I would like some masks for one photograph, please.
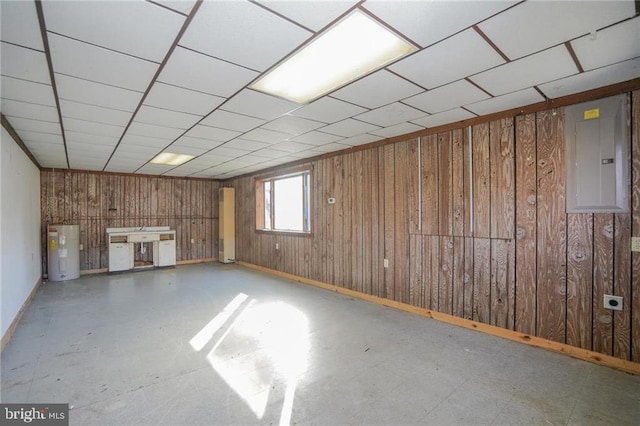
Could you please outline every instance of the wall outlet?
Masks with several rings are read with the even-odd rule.
[[[275,246],[276,250],[279,250],[279,243],[276,243]]]
[[[604,308],[613,310],[622,311],[623,309],[623,298],[619,296],[608,295],[604,295]]]
[[[192,238],[191,241],[192,244],[195,243],[195,239]]]
[[[83,244],[79,244],[79,250],[82,251],[83,249]]]
[[[383,262],[383,266],[384,268],[388,268],[389,266],[389,261],[388,259],[384,259]]]
[[[640,252],[640,237],[631,237],[631,251],[634,252]]]

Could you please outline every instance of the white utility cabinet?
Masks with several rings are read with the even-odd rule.
[[[107,228],[107,232],[109,244],[109,272],[115,272],[151,267],[151,265],[135,266],[135,244],[153,243],[153,263],[152,267],[164,267],[176,265],[176,249],[175,230],[172,230],[168,227],[153,227]]]

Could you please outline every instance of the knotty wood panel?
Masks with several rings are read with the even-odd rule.
[[[352,189],[351,194],[351,209],[352,213],[351,222],[351,244],[353,256],[346,256],[352,259],[353,281],[353,289],[362,293],[364,288],[364,273],[363,269],[364,253],[364,211],[363,213],[364,195],[362,189],[364,185],[363,167],[363,157],[362,150],[351,154],[351,180],[350,184]]]
[[[385,286],[385,290],[384,297],[395,300],[395,265],[393,261],[395,258],[395,183],[395,150],[393,145],[387,145],[383,147],[384,153],[384,204],[385,208],[384,215],[384,233],[385,237],[384,252],[384,258],[389,260],[389,267],[385,269],[385,276],[384,280]]]
[[[463,130],[459,129],[451,132],[452,136],[452,161],[451,165],[452,169],[452,216],[452,235],[457,236],[465,236],[465,160]]]
[[[440,266],[440,238],[436,236],[425,236],[423,239],[423,279],[425,283],[425,289],[424,293],[425,301],[425,308],[436,310],[438,310],[438,301]]]
[[[565,342],[566,298],[566,253],[565,172],[563,114],[562,110],[542,111],[537,114],[537,167],[538,185],[537,224],[537,333],[540,337],[560,342]]]
[[[631,233],[632,237],[640,237],[640,91],[636,91],[632,93],[631,113],[632,111],[631,128],[633,132],[631,138],[631,157],[632,161],[631,170],[631,210],[632,214]],[[635,362],[640,362],[640,253],[636,252],[631,254],[631,288],[632,296],[630,310],[632,314],[631,325],[631,360]]]
[[[629,249],[630,245],[631,219],[629,214],[614,214],[614,230],[615,236],[613,266],[614,271],[613,284],[613,293],[614,295],[623,297],[623,301],[631,301],[630,262]],[[631,310],[628,308],[621,311],[613,311],[613,355],[619,358],[626,359],[630,359],[630,339],[631,317]]]
[[[420,212],[421,206],[419,188],[421,178],[420,163],[420,139],[415,139],[409,142],[408,150],[407,169],[407,189],[408,229],[411,234],[421,232],[421,225]]]
[[[501,239],[491,239],[491,284],[490,297],[491,303],[490,310],[491,324],[504,328],[512,330],[514,328],[515,276],[514,259],[515,255],[513,241]]]
[[[466,276],[465,271],[465,241],[464,237],[453,237],[453,254],[452,277],[452,314],[459,317],[464,317],[464,305],[465,283]]]
[[[614,227],[612,214],[594,214],[594,242],[593,293],[593,350],[611,355],[613,351],[613,316],[612,311],[603,307],[603,299],[604,295],[613,293],[613,254],[614,249],[613,244]]]
[[[517,272],[516,313],[515,330],[523,333],[536,335],[536,299],[537,271],[536,267],[537,191],[536,138],[536,122],[535,113],[516,117],[515,122],[516,127],[515,166],[517,171],[515,181],[516,186],[515,201],[517,207],[516,212],[516,256]]]
[[[410,234],[410,246],[409,295],[409,303],[414,306],[424,307],[424,283],[422,277],[422,271],[423,265],[422,254],[423,250],[422,247],[422,235]]]
[[[463,317],[470,320],[473,320],[474,304],[474,242],[473,238],[464,238],[464,284]]]
[[[490,224],[491,220],[490,215],[490,177],[489,134],[489,123],[484,123],[479,125],[473,126],[473,140],[472,144],[473,156],[473,215],[474,223],[473,236],[481,238],[490,238]]]
[[[445,236],[440,238],[440,269],[438,291],[438,311],[443,313],[452,314],[453,302],[453,296],[452,292],[453,280],[454,246],[453,237]]]
[[[342,247],[339,253],[342,264],[342,286],[353,289],[354,274],[351,266],[353,258],[350,254],[354,248],[351,242],[351,230],[352,226],[351,219],[353,206],[352,205],[351,194],[353,189],[351,179],[353,168],[352,160],[353,154],[348,154],[343,157],[342,168],[343,173],[342,178],[342,186],[344,203],[342,205],[342,222],[341,239]]]
[[[438,186],[439,195],[438,200],[439,235],[444,236],[452,236],[453,203],[452,195],[452,147],[451,132],[447,132],[438,135],[438,159],[439,163]]]
[[[472,212],[473,208],[472,202],[473,190],[472,183],[473,173],[472,169],[473,165],[472,160],[473,151],[472,140],[473,131],[471,125],[463,130],[463,174],[463,217],[464,227],[463,231],[465,237],[469,237],[473,236]]]
[[[394,292],[395,300],[406,303],[409,303],[410,292],[409,287],[409,259],[410,255],[409,248],[409,212],[410,208],[408,204],[410,179],[409,166],[410,145],[418,142],[415,141],[401,143],[395,144],[395,199],[394,203],[395,207],[394,216],[395,224],[394,231],[395,235],[394,248],[395,288]]]
[[[512,239],[514,234],[514,216],[515,212],[514,197],[515,188],[514,175],[514,129],[513,120],[507,119],[490,122],[490,168],[491,178],[490,182],[491,196],[490,214],[491,224],[491,238],[497,238]]]
[[[421,138],[422,192],[422,232],[427,235],[439,235],[438,207],[439,191],[438,176],[439,172],[438,163],[438,137],[436,134]]]
[[[567,219],[567,334],[566,343],[590,350],[592,346],[592,311],[593,289],[593,214],[568,214]]]
[[[491,292],[491,240],[486,238],[474,238],[474,278],[473,297],[474,301],[473,316],[473,320],[489,324],[490,320]]]

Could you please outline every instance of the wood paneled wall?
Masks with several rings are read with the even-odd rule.
[[[43,247],[46,247],[46,225],[55,223],[80,224],[80,242],[83,246],[80,256],[81,271],[108,268],[108,248],[106,228],[116,227],[167,226],[176,230],[176,251],[177,261],[217,258],[218,230],[218,182],[209,180],[127,175],[61,170],[42,170],[41,175],[41,210]],[[145,255],[136,254],[136,259],[151,260],[152,252],[148,250]],[[46,249],[43,254],[43,271],[46,271]]]
[[[567,214],[565,207],[565,169],[564,110],[560,108],[509,118],[310,162],[313,174],[312,236],[255,233],[255,188],[252,176],[227,181],[237,189],[236,255],[239,260],[409,304],[640,362],[640,253],[630,254],[630,235],[640,236],[640,92],[634,92],[630,98],[632,178],[629,187],[632,194],[632,212],[627,214]],[[621,313],[603,309],[603,294],[623,295],[625,308]],[[336,197],[336,204],[327,204],[327,197]],[[383,259],[389,259],[389,268],[383,268]]]

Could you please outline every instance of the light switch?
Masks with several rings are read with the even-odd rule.
[[[631,251],[634,252],[640,252],[640,237],[631,237]]]

